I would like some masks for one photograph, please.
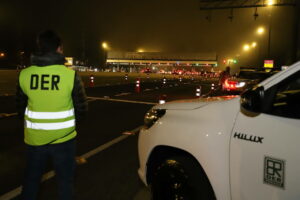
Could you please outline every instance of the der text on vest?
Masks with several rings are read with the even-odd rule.
[[[58,84],[60,81],[60,76],[58,75],[40,74],[42,75],[35,74],[33,74],[31,75],[30,84],[30,89],[33,90],[41,89],[42,90],[59,90]]]

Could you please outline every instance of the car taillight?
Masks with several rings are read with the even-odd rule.
[[[241,88],[245,86],[247,84],[244,82],[240,82],[232,80],[230,80],[226,79],[223,85],[223,88],[229,90],[236,90],[237,88]]]
[[[224,86],[225,89],[229,89],[232,90],[236,89],[236,86],[238,82],[236,81],[234,81],[226,79],[223,86]]]

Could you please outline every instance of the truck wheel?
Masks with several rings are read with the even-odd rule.
[[[207,178],[198,162],[193,158],[189,156],[174,156],[164,160],[158,165],[154,171],[153,178],[150,186],[153,200],[212,200],[216,199],[214,193],[210,184]]]

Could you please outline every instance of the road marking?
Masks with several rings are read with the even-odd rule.
[[[122,135],[114,139],[109,142],[102,145],[86,153],[79,157],[82,157],[86,159],[87,159],[96,154],[102,151],[119,142],[127,138],[129,136],[127,135]]]
[[[9,117],[18,115],[18,113],[0,113],[0,119]],[[98,99],[87,99],[88,102],[96,101]]]
[[[144,126],[140,126],[130,131],[126,131],[121,134],[129,136],[132,135],[136,135],[140,130],[140,129],[144,128]]]
[[[156,105],[157,103],[150,102],[136,101],[129,100],[113,99],[109,98],[93,97],[89,97],[87,98],[98,100],[112,101],[117,102],[133,103],[141,104]]]
[[[152,91],[154,89],[146,89],[143,91]]]
[[[126,100],[116,99],[112,99],[108,97],[100,98],[102,97],[88,97],[88,102],[90,102],[98,100],[102,100],[118,102],[132,103],[143,104],[151,105],[155,105],[158,103],[148,102],[136,101]],[[9,117],[18,115],[18,113],[0,113],[0,119],[6,118]]]
[[[122,135],[118,137],[98,147],[80,156],[81,157],[87,159],[92,156],[99,153],[104,150],[117,143],[127,138],[130,135]],[[130,131],[125,131],[128,132],[137,133],[143,126],[140,126]]]
[[[115,96],[123,96],[131,94],[132,93],[122,93],[114,95]]]
[[[16,197],[17,196],[21,193],[22,188],[20,185],[19,187],[1,196],[0,195],[0,200],[11,200],[11,199]]]
[[[99,153],[120,142],[130,136],[128,135],[122,135],[118,137],[86,153],[81,156],[82,158],[87,159]],[[15,189],[14,189],[7,193],[1,196],[0,195],[0,200],[9,200],[16,197],[21,194],[22,188],[22,186],[20,186]],[[54,177],[55,175],[54,169],[44,174],[42,178],[41,182],[44,182]],[[128,132],[137,132],[143,127],[141,126],[138,127]]]
[[[0,94],[0,97],[6,96],[4,97],[13,96],[14,96],[14,94],[6,93],[2,94]],[[1,91],[0,89],[0,93],[3,93]]]
[[[88,99],[87,102],[89,102],[98,101],[96,99]]]
[[[14,116],[15,116],[19,113],[0,113],[0,119],[3,118]]]

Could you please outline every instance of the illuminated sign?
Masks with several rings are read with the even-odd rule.
[[[66,62],[65,63],[66,66],[70,66],[73,65],[73,57],[65,57]]]
[[[264,68],[273,68],[274,65],[274,61],[272,60],[265,60],[264,63]]]

